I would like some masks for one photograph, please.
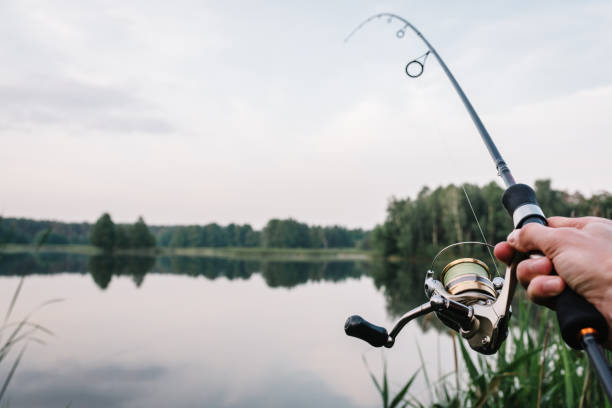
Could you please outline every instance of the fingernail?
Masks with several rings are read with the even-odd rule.
[[[551,296],[560,294],[562,290],[563,286],[562,280],[558,277],[551,277],[545,280],[542,284],[542,288],[545,293]]]
[[[513,230],[508,236],[507,238],[507,242],[510,244],[514,244],[517,240],[519,232],[518,230]]]

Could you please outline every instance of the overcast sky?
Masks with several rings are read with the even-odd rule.
[[[411,33],[399,41],[394,34],[401,26],[381,20],[369,24],[346,44],[342,40],[360,21],[377,12],[392,11],[408,18],[428,37],[454,72],[519,181],[530,183],[539,178],[553,178],[553,187],[590,193],[612,189],[611,130],[612,94],[612,3],[601,1],[562,2],[338,1],[315,2],[161,1],[51,1],[7,0],[0,2],[0,215],[91,222],[106,210],[119,222],[133,221],[140,214],[151,224],[249,223],[259,228],[271,217],[293,217],[308,223],[371,227],[384,219],[388,198],[414,195],[422,186],[464,182],[483,184],[496,178],[494,167],[462,104],[432,57],[428,60],[422,78],[410,79],[403,72],[406,62],[425,53],[425,46]]]

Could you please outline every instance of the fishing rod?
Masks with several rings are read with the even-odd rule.
[[[345,334],[364,340],[375,347],[392,347],[398,334],[411,320],[434,311],[442,322],[465,338],[472,349],[483,354],[494,354],[508,336],[508,325],[511,314],[511,304],[517,284],[516,270],[519,263],[528,258],[542,257],[541,253],[517,253],[506,269],[504,278],[498,277],[492,280],[488,265],[475,258],[456,259],[445,266],[438,274],[435,270],[434,262],[447,248],[463,243],[458,243],[442,249],[435,257],[431,268],[427,271],[424,286],[429,301],[401,316],[389,333],[385,328],[371,324],[361,317],[356,315],[348,318],[345,324]],[[514,227],[518,229],[532,222],[547,226],[546,218],[537,201],[535,192],[529,185],[516,183],[511,171],[466,95],[437,51],[416,27],[402,17],[392,13],[380,13],[367,18],[346,37],[345,42],[364,26],[373,20],[385,18],[390,22],[399,21],[404,25],[396,33],[397,38],[402,39],[409,28],[423,41],[429,51],[410,62],[405,67],[406,74],[414,79],[423,73],[425,61],[430,53],[436,58],[464,105],[484,143],[506,188],[502,196],[502,202],[513,221]],[[598,310],[584,298],[566,286],[563,292],[553,300],[562,337],[569,346],[577,350],[585,349],[608,398],[612,403],[612,372],[600,345],[607,340],[609,330],[606,320]],[[476,243],[490,247],[488,243]]]

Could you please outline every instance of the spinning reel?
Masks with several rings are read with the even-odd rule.
[[[434,312],[445,325],[458,332],[466,339],[473,350],[488,355],[496,352],[508,335],[508,324],[511,314],[511,303],[517,283],[516,268],[521,259],[516,259],[506,269],[504,278],[498,277],[492,278],[489,268],[484,262],[474,258],[461,258],[448,263],[439,274],[435,273],[433,266],[437,258],[448,248],[465,243],[458,243],[445,248],[435,256],[431,269],[427,270],[424,286],[429,301],[403,315],[395,324],[389,334],[385,328],[371,324],[359,316],[355,315],[348,318],[345,324],[345,331],[347,335],[359,338],[376,347],[384,346],[389,348],[394,345],[396,337],[406,324],[418,317]],[[489,247],[489,244],[478,243]]]

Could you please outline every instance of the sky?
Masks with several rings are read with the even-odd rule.
[[[1,216],[91,222],[107,210],[117,222],[132,222],[141,214],[149,224],[249,223],[260,229],[269,219],[291,217],[312,224],[370,228],[383,221],[389,198],[413,196],[423,187],[466,182],[482,184],[499,179],[486,150],[457,95],[433,58],[428,58],[423,75],[415,80],[404,75],[404,65],[427,50],[417,37],[409,33],[400,40],[394,34],[402,26],[379,19],[367,25],[345,44],[344,38],[359,23],[374,13],[389,11],[404,16],[420,29],[444,58],[475,107],[518,181],[531,184],[537,179],[552,178],[554,187],[588,195],[603,190],[612,191],[610,120],[612,109],[612,4],[604,1],[561,2],[331,1],[324,2],[150,1],[6,0],[0,3],[0,212]]]

